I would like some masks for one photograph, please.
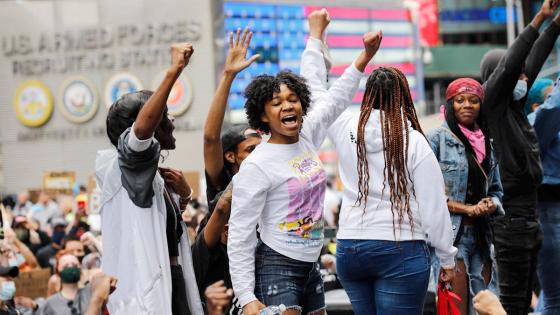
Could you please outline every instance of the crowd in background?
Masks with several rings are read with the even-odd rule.
[[[325,314],[325,291],[344,287],[356,313],[429,314],[424,304],[429,283],[433,292],[450,285],[459,297],[459,314],[523,314],[544,305],[544,315],[559,312],[559,281],[550,272],[558,264],[560,85],[537,77],[560,32],[560,15],[553,17],[559,1],[545,0],[540,11],[508,50],[491,50],[481,61],[482,84],[471,78],[456,79],[447,87],[442,126],[423,134],[404,74],[395,68],[376,68],[367,80],[365,95],[358,115],[347,111],[365,69],[381,45],[382,32],[364,33],[364,49],[331,87],[326,84],[331,63],[324,37],[330,19],[325,9],[312,12],[308,19],[310,36],[302,58],[302,76],[287,72],[257,77],[245,90],[248,123],[222,130],[229,90],[236,75],[258,59],[258,55],[246,57],[252,34],[247,28],[231,35],[223,74],[209,109],[204,131],[205,192],[196,197],[181,171],[159,166],[161,150],[174,150],[173,118],[167,115],[166,101],[172,86],[190,60],[194,50],[190,43],[172,45],[172,64],[158,90],[126,94],[110,107],[107,119],[107,134],[115,149],[101,151],[96,161],[97,192],[101,200],[100,213],[91,213],[86,188],[80,186],[68,200],[41,191],[34,201],[26,191],[3,199],[0,265],[0,314],[93,314],[110,311],[119,314],[167,313],[180,314],[258,314],[267,306],[287,304],[286,314]],[[45,268],[51,271],[45,298],[18,296],[12,281],[18,274]],[[340,159],[338,178],[326,174],[316,153],[327,136],[334,142]],[[540,34],[541,25],[550,18],[550,25]],[[543,290],[536,289],[537,273]],[[538,305],[530,299],[541,295]]]

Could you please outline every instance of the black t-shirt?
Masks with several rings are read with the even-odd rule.
[[[0,315],[17,315],[21,314],[15,307],[14,300],[12,299],[6,303],[7,307],[7,309],[0,309]]]
[[[219,177],[222,187],[214,186],[208,175],[205,170],[205,175],[207,187],[206,191],[208,206],[214,200],[216,195],[227,187],[231,181],[234,176],[228,171],[226,167],[223,167],[220,173]],[[214,209],[210,209],[211,212]]]
[[[538,194],[538,201],[543,202],[556,202],[560,201],[560,184],[556,185],[553,185],[543,184],[539,187]]]
[[[50,268],[54,267],[55,263],[56,262],[55,257],[58,251],[59,250],[52,245],[54,244],[50,244],[43,247],[37,251],[36,257],[40,266],[43,268]]]
[[[227,254],[227,246],[220,243],[213,250],[207,247],[204,237],[204,229],[199,232],[193,245],[192,246],[192,252],[193,264],[199,291],[201,298],[204,299],[204,293],[206,288],[217,281],[223,280],[227,288],[232,288],[231,278],[229,271],[229,260]],[[231,308],[225,314],[242,314],[242,309],[235,297],[234,297]]]
[[[179,256],[179,243],[183,230],[180,223],[182,219],[179,208],[176,203],[172,200],[171,196],[168,191],[166,186],[164,193],[164,198],[165,200],[167,217],[166,222],[166,234],[168,246],[168,250],[169,256],[174,257]]]

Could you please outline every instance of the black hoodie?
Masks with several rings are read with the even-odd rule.
[[[527,96],[518,101],[513,101],[513,91],[520,75],[523,71],[527,75],[529,91],[551,50],[560,32],[560,26],[553,22],[539,37],[539,32],[529,24],[507,50],[492,50],[485,55],[481,63],[481,72],[485,93],[485,97],[482,108],[487,119],[490,134],[493,139],[495,151],[500,165],[501,177],[504,189],[504,205],[517,204],[516,199],[522,198],[536,202],[536,190],[542,179],[542,170],[537,139],[534,131],[527,119],[523,109]]]

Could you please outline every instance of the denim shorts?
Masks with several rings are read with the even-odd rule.
[[[323,281],[320,272],[319,262],[312,263],[296,260],[285,256],[275,251],[260,240],[256,248],[255,288],[255,294],[258,299],[266,305],[278,305],[283,304],[289,309],[297,309],[303,314],[314,312],[325,308],[325,302]]]

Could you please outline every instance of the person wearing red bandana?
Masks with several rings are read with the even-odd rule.
[[[451,216],[454,239],[454,246],[458,248],[456,276],[452,283],[453,290],[462,298],[459,307],[461,314],[475,314],[471,299],[479,292],[486,289],[495,290],[495,277],[490,281],[492,263],[491,246],[492,242],[489,223],[489,217],[503,213],[501,202],[503,193],[498,165],[493,153],[492,140],[488,135],[485,121],[480,108],[485,95],[482,85],[474,79],[461,78],[452,82],[446,90],[445,120],[440,127],[428,133],[427,137],[440,165],[444,178],[448,200],[447,204]]]

